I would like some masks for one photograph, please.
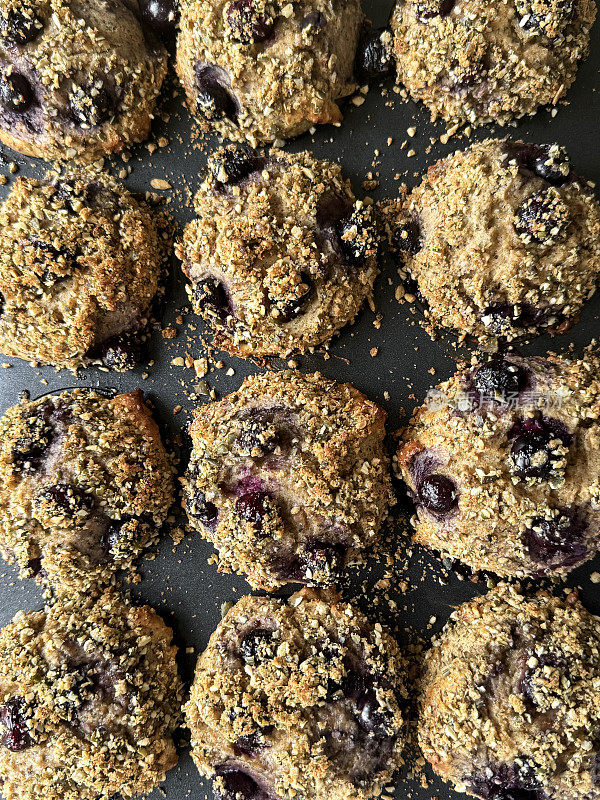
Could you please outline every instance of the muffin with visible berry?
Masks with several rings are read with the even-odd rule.
[[[303,352],[326,342],[355,317],[366,298],[370,299],[377,270],[378,237],[372,206],[356,200],[338,165],[316,159],[306,152],[295,155],[275,150],[264,156],[241,144],[219,150],[209,159],[208,174],[195,199],[198,217],[187,226],[178,253],[190,282],[189,291],[194,309],[212,325],[215,344],[236,356],[247,358]]]
[[[345,565],[374,543],[392,500],[387,456],[384,448],[385,412],[349,384],[338,384],[317,373],[309,375],[289,371],[248,377],[239,390],[220,401],[196,409],[190,430],[193,448],[185,482],[186,508],[191,524],[218,548],[220,570],[245,573],[252,586],[270,591],[292,581],[320,586],[334,583]]]
[[[85,588],[109,581],[118,570],[131,568],[133,561],[157,540],[159,529],[165,520],[174,495],[173,467],[161,441],[159,431],[141,392],[104,396],[93,390],[78,389],[30,401],[24,401],[8,410],[0,420],[0,549],[7,560],[18,565],[23,575],[47,582],[56,590],[66,587]]]
[[[479,125],[491,122],[502,124],[535,112],[540,106],[557,104],[574,81],[579,63],[588,53],[590,30],[596,15],[595,0],[507,0],[499,4],[486,0],[398,0],[391,20],[398,82],[406,88],[413,99],[422,101],[429,109],[433,120],[440,118],[449,122]]]
[[[600,543],[600,360],[594,354],[579,360],[555,356],[525,358],[508,353],[465,368],[437,388],[413,417],[397,454],[397,466],[415,502],[415,540],[449,559],[457,559],[475,571],[484,570],[503,576],[539,576],[565,574],[595,555]]]
[[[178,762],[172,737],[179,722],[183,691],[175,661],[177,649],[172,643],[172,632],[150,606],[135,607],[110,590],[101,595],[61,597],[43,612],[20,612],[0,633],[0,769],[3,795],[14,800],[126,800],[151,791],[164,780],[166,772]]]
[[[575,173],[566,150],[560,145],[539,145],[507,140],[486,140],[448,157],[430,167],[424,180],[405,198],[388,207],[391,241],[401,260],[403,270],[423,302],[430,323],[484,339],[495,338],[510,340],[544,331],[563,332],[573,324],[582,306],[595,291],[600,273],[600,207],[589,184]]]
[[[600,754],[600,622],[582,606],[574,592],[560,600],[543,591],[526,597],[516,588],[502,584],[487,595],[463,604],[453,614],[447,627],[426,656],[420,696],[419,744],[435,772],[459,791],[484,800],[541,800],[596,800],[600,795],[598,772]]]
[[[246,596],[227,612],[198,661],[190,698],[185,708],[187,724],[192,733],[192,756],[201,773],[213,779],[216,795],[227,800],[290,800],[301,797],[317,800],[366,800],[378,797],[399,766],[405,737],[403,709],[407,696],[404,684],[404,664],[397,644],[379,624],[372,625],[354,606],[343,602],[336,593],[304,589],[287,600]]]
[[[193,0],[183,5],[177,45],[177,71],[186,94],[189,107],[206,129],[212,129],[231,139],[248,141],[253,145],[297,136],[317,124],[338,123],[343,119],[337,100],[352,93],[357,87],[353,73],[355,56],[364,20],[359,0],[306,0],[300,4],[281,0]]]
[[[0,210],[0,351],[6,355],[63,368],[75,369],[96,362],[120,371],[133,367],[140,356],[136,336],[146,326],[163,271],[162,239],[148,207],[107,174],[74,172],[63,175],[49,173],[44,179],[18,178]]]
[[[167,53],[149,29],[141,26],[137,4],[123,0],[0,0],[0,141],[23,154],[58,161],[74,159],[88,163],[146,138],[149,133],[153,110],[167,67]]]

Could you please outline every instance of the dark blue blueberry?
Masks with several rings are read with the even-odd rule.
[[[39,274],[41,282],[47,285],[52,285],[68,276],[59,275],[47,266],[48,262],[52,265],[61,261],[61,267],[71,272],[76,267],[75,254],[71,251],[57,248],[50,243],[42,240],[31,238],[30,243],[34,249],[34,262],[43,268]]]
[[[555,186],[561,186],[569,180],[571,168],[570,159],[565,148],[561,146],[548,144],[540,145],[533,144],[520,147],[515,156],[523,167]]]
[[[232,144],[220,150],[211,160],[211,173],[215,183],[221,186],[225,185],[229,186],[238,184],[250,175],[263,167],[266,160],[247,144]]]
[[[211,531],[215,529],[218,518],[218,510],[216,505],[210,501],[207,501],[204,493],[197,489],[187,501],[187,509],[188,513],[200,521],[201,524]]]
[[[123,333],[111,337],[100,346],[99,355],[105,367],[117,371],[122,372],[134,368],[139,361],[141,356],[139,343],[133,334]]]
[[[528,243],[532,242],[538,244],[550,244],[563,234],[569,222],[568,210],[560,198],[556,194],[554,189],[544,189],[531,195],[523,201],[517,209],[515,214],[514,227],[519,237]]]
[[[0,291],[0,317],[3,314],[5,306],[6,303],[4,294]]]
[[[109,120],[115,114],[117,102],[114,92],[110,91],[101,77],[83,85],[74,85],[69,94],[69,118],[80,127],[97,127]]]
[[[258,751],[263,749],[268,746],[264,738],[264,734],[272,731],[272,725],[267,727],[258,729],[252,733],[239,737],[233,744],[233,748],[237,755],[243,754],[244,755],[254,756]]]
[[[239,653],[242,659],[248,663],[257,663],[273,656],[275,652],[274,641],[274,631],[262,628],[257,628],[245,634],[241,640],[239,646]]]
[[[22,697],[17,697],[9,700],[0,706],[0,725],[3,730],[0,736],[0,741],[3,746],[14,752],[21,751],[29,747],[32,743],[24,714],[25,702]]]
[[[204,308],[224,319],[232,315],[232,309],[228,295],[222,283],[213,278],[206,278],[195,283],[193,293],[195,302],[200,314]]]
[[[233,120],[237,119],[237,105],[230,91],[224,84],[224,77],[222,71],[218,67],[206,66],[197,70],[196,77],[197,81],[196,108],[197,112],[209,122],[217,121],[226,117]]]
[[[35,95],[28,79],[23,75],[13,70],[10,74],[3,72],[0,76],[0,101],[6,109],[18,114],[22,114],[32,106],[35,100]]]
[[[482,319],[485,325],[495,334],[499,336],[511,336],[515,330],[537,328],[547,325],[551,319],[553,327],[564,324],[566,318],[561,314],[560,309],[551,308],[536,308],[526,303],[513,304],[503,303],[496,303],[485,308],[482,313]]]
[[[434,473],[424,478],[419,487],[418,492],[418,500],[422,505],[434,514],[442,516],[447,514],[457,505],[458,497],[455,483],[449,478],[443,475]]]
[[[417,18],[421,21],[426,22],[437,16],[448,16],[454,7],[456,0],[416,0],[415,5],[415,13]]]
[[[368,256],[376,253],[377,247],[377,237],[371,208],[363,205],[359,208],[355,208],[349,216],[340,220],[336,227],[342,251],[350,264],[354,266],[359,266],[363,264]]]
[[[375,29],[368,27],[363,30],[359,41],[355,61],[355,73],[358,79],[363,82],[387,77],[395,72],[395,61],[393,51],[393,36],[388,28]]]
[[[239,515],[252,524],[258,532],[262,531],[265,518],[269,510],[270,500],[270,496],[267,492],[260,490],[248,490],[238,497],[235,504],[236,511]]]
[[[53,184],[55,191],[53,197],[63,201],[66,209],[70,212],[76,213],[75,205],[79,206],[82,203],[90,206],[95,204],[100,190],[100,186],[97,182],[93,181],[84,185],[77,184],[75,180],[64,178]],[[112,192],[104,191],[104,198],[108,199],[112,196]]]
[[[245,421],[237,440],[238,446],[240,450],[250,453],[254,451],[259,450],[262,456],[268,455],[276,450],[281,444],[281,436],[273,427],[269,420],[269,411],[262,412],[258,411]]]
[[[537,705],[535,697],[536,691],[536,682],[544,683],[544,678],[538,676],[541,676],[545,667],[549,667],[556,670],[560,670],[563,674],[567,674],[567,665],[565,659],[561,656],[555,653],[544,653],[539,655],[533,652],[528,655],[536,657],[537,665],[533,667],[527,666],[519,683],[519,689],[529,702],[533,706]]]
[[[178,0],[140,0],[140,9],[142,21],[152,30],[161,37],[168,38],[174,35],[176,28],[179,15],[179,4]]]
[[[422,249],[423,244],[421,227],[419,223],[416,219],[409,219],[395,227],[392,236],[392,245],[397,252],[414,255]]]
[[[494,358],[478,368],[474,376],[474,386],[482,399],[503,402],[512,397],[516,397],[523,387],[525,378],[522,368],[515,364],[502,358]]]
[[[452,88],[454,92],[461,95],[465,94],[476,85],[482,81],[487,71],[485,66],[482,62],[476,62],[464,67],[457,63],[450,69],[450,76],[452,80]]]
[[[83,511],[91,508],[94,503],[94,498],[73,484],[63,483],[59,483],[44,489],[41,494],[41,497],[48,501],[65,515],[72,517]]]
[[[545,800],[546,795],[539,787],[539,783],[536,777],[535,771],[525,758],[521,758],[519,764],[509,765],[490,765],[482,775],[467,777],[464,782],[475,796],[488,800]]]
[[[276,305],[277,313],[277,322],[286,323],[291,321],[306,312],[306,307],[313,295],[314,291],[314,285],[311,276],[304,272],[301,275],[302,284],[307,287],[300,295],[299,297],[280,303]]]
[[[263,11],[258,8],[254,0],[234,0],[230,3],[227,13],[228,22],[234,38],[246,45],[256,42],[264,41],[270,37],[273,30],[274,20]]]
[[[18,439],[13,448],[12,456],[15,468],[25,472],[35,472],[40,468],[42,460],[54,437],[53,427],[48,420],[50,408],[43,404],[33,416],[26,420],[28,431],[27,435]]]
[[[300,560],[302,579],[310,581],[317,576],[316,582],[323,585],[323,576],[328,576],[328,584],[335,583],[344,565],[345,557],[345,549],[344,545],[321,541],[310,541],[305,544]]]
[[[588,555],[588,550],[584,542],[585,533],[587,529],[587,522],[583,514],[571,511],[558,511],[549,519],[541,517],[534,518],[523,535],[523,542],[530,557],[536,563],[554,568],[561,567],[572,567],[584,561]]]
[[[319,199],[317,205],[316,220],[318,227],[326,229],[335,229],[338,222],[347,218],[353,213],[353,204],[347,196],[333,193],[324,193]]]
[[[327,25],[327,20],[321,11],[312,11],[303,17],[300,23],[300,26],[303,31],[310,29],[315,32],[321,31]]]
[[[22,46],[34,40],[39,34],[43,28],[43,24],[40,18],[34,9],[27,4],[23,3],[21,8],[10,8],[5,16],[0,14],[0,30],[4,37],[13,43]]]
[[[509,439],[513,439],[510,454],[511,467],[513,474],[522,479],[542,480],[548,478],[565,456],[555,451],[557,441],[560,447],[569,445],[572,437],[561,423],[545,417],[540,417],[523,420],[516,423],[509,433]]]
[[[555,3],[550,1],[533,3],[529,0],[517,0],[517,9],[520,19],[520,25],[523,29],[537,34],[546,36],[551,40],[559,38],[562,34],[565,27],[574,16],[574,0],[559,0]]]
[[[357,719],[361,727],[369,734],[382,738],[391,734],[391,727],[388,718],[380,706],[375,691],[371,689],[360,694],[356,700],[356,706]]]

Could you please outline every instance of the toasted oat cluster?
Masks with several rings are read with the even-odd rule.
[[[385,412],[349,384],[338,384],[317,373],[308,375],[287,371],[248,377],[238,391],[217,402],[196,409],[190,431],[193,447],[185,482],[186,509],[191,523],[218,548],[220,570],[244,573],[253,587],[271,590],[290,582],[324,585],[334,584],[346,563],[354,559],[375,541],[392,499],[387,456],[383,445]]]
[[[396,643],[380,624],[372,625],[354,606],[343,602],[335,593],[305,589],[287,600],[246,596],[230,609],[210,639],[207,649],[199,658],[190,698],[186,708],[186,720],[192,734],[192,756],[201,773],[214,779],[215,793],[226,800],[253,800],[307,798],[314,800],[362,800],[377,798],[400,764],[405,734],[402,710],[407,695],[404,683],[404,664]]]
[[[540,106],[557,104],[574,80],[579,61],[587,55],[590,31],[596,15],[595,0],[458,0],[398,0],[392,18],[398,82],[406,87],[413,99],[423,101],[430,111],[433,119],[476,125],[492,122],[504,124],[514,119],[533,114]]]
[[[88,163],[146,138],[149,132],[152,112],[167,68],[167,52],[149,30],[141,27],[138,4],[121,0],[0,0],[0,141],[23,154],[51,160],[77,160]]]
[[[253,145],[297,136],[317,124],[339,123],[343,117],[336,101],[354,92],[357,87],[353,73],[355,56],[364,20],[360,0],[306,0],[301,3],[291,3],[286,0],[193,0],[183,5],[177,45],[177,71],[186,94],[189,107],[207,129],[213,129],[232,140],[247,140]]]
[[[420,698],[419,741],[424,754],[438,775],[454,784],[457,790],[483,799],[518,798],[522,800],[596,800],[600,795],[598,768],[600,756],[600,622],[586,611],[573,592],[563,601],[543,592],[524,597],[517,589],[503,584],[487,595],[463,604],[452,614],[451,621],[427,655]]]
[[[42,180],[18,177],[0,211],[0,353],[54,366],[75,369],[97,360],[109,368],[122,371],[133,366],[139,355],[135,335],[145,327],[163,270],[162,240],[147,205],[135,199],[122,185],[106,174],[71,172],[64,175],[50,173]]]
[[[60,598],[43,612],[19,613],[0,633],[0,766],[3,796],[16,800],[108,800],[117,796],[126,800],[152,791],[178,761],[172,737],[179,720],[183,692],[175,659],[177,648],[172,645],[172,632],[150,606],[134,607],[109,590],[100,596]]]
[[[526,358],[506,353],[461,370],[429,396],[427,403],[417,410],[397,454],[397,466],[415,501],[415,540],[450,559],[457,559],[475,570],[486,570],[502,576],[534,576],[564,574],[594,556],[600,543],[600,360],[592,354],[579,361],[556,356]]]
[[[600,207],[589,184],[574,172],[567,151],[559,145],[528,144],[518,141],[489,139],[458,152],[430,167],[422,182],[405,198],[387,207],[390,237],[404,269],[425,308],[430,323],[481,338],[513,339],[543,332],[564,332],[573,324],[581,307],[594,291],[600,275]]]
[[[173,468],[141,391],[113,396],[103,396],[92,390],[78,389],[19,403],[10,408],[0,420],[0,548],[7,561],[18,564],[24,575],[50,584],[55,591],[88,588],[109,580],[119,570],[129,568],[142,551],[155,542],[173,500],[174,491]]]
[[[232,354],[245,358],[303,352],[326,342],[355,317],[366,298],[370,299],[377,270],[378,238],[372,206],[356,200],[338,165],[316,159],[308,152],[292,155],[275,149],[266,157],[244,145],[233,145],[219,150],[209,159],[208,174],[195,199],[198,217],[188,225],[178,251],[190,283],[189,290],[195,310],[212,324],[215,343]]]

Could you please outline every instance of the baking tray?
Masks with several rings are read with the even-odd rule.
[[[350,381],[387,410],[390,433],[403,423],[431,386],[453,373],[456,354],[451,336],[433,342],[420,325],[418,308],[398,304],[393,294],[398,282],[395,264],[383,259],[376,287],[377,311],[363,310],[353,325],[344,329],[327,352],[298,358],[301,371],[318,370],[339,381]],[[151,333],[146,352],[147,361],[124,375],[89,368],[77,376],[0,357],[13,366],[0,370],[0,412],[18,401],[24,389],[34,396],[72,386],[113,387],[125,392],[141,387],[152,404],[163,434],[186,463],[186,430],[190,409],[209,398],[193,395],[199,381],[194,370],[172,364],[174,359],[206,356],[201,321],[190,312],[178,264],[174,261],[159,326]],[[342,127],[323,127],[286,145],[290,151],[309,149],[321,158],[340,159],[359,196],[365,195],[360,184],[372,173],[380,185],[367,193],[376,199],[397,195],[399,175],[412,186],[429,164],[469,142],[456,136],[444,144],[438,142],[446,127],[432,124],[424,107],[400,99],[389,82],[373,86],[360,106],[347,102]],[[408,505],[398,484],[399,500],[380,555],[370,558],[365,567],[351,571],[341,590],[347,599],[353,598],[369,614],[391,625],[404,646],[426,641],[441,628],[455,605],[486,589],[443,569],[435,559],[408,543],[406,524]],[[174,628],[181,651],[181,670],[186,681],[191,678],[194,663],[220,618],[222,605],[250,591],[243,577],[219,574],[208,560],[214,550],[198,535],[188,533],[177,547],[165,535],[156,559],[141,562],[141,582],[126,587],[137,601],[151,603]],[[151,141],[170,140],[151,155],[145,144],[133,149],[126,164],[120,156],[106,163],[113,173],[131,169],[126,184],[135,192],[152,191],[151,180],[166,180],[174,189],[161,192],[180,229],[192,217],[191,196],[199,184],[207,156],[217,140],[198,137],[173,84],[166,87],[163,114],[155,123]],[[556,141],[567,146],[578,171],[591,180],[600,180],[599,115],[600,24],[592,30],[591,57],[581,66],[575,83],[555,118],[546,109],[512,129],[485,128],[474,133],[473,138],[510,134],[536,142]],[[600,294],[583,311],[580,321],[566,336],[542,337],[518,346],[523,353],[580,352],[600,333]],[[0,563],[0,625],[6,624],[19,609],[37,609],[43,605],[42,591],[30,581],[20,581],[15,570]],[[178,766],[168,774],[165,784],[151,796],[158,799],[164,791],[170,800],[210,796],[210,786],[198,776],[184,745]],[[418,773],[408,766],[396,779],[396,796],[424,800],[456,796],[427,770]],[[258,369],[253,365],[215,351],[211,363],[224,362],[205,377],[219,397],[239,387],[244,377]],[[589,576],[600,567],[600,558],[573,572],[566,584],[580,587],[580,596],[589,610],[600,614],[600,592]],[[2,199],[13,181],[8,163],[16,162],[20,174],[39,175],[46,170],[42,162],[25,159],[6,148],[0,151],[0,169],[10,180],[0,190]],[[377,26],[386,23],[394,0],[364,0],[365,11]],[[375,586],[389,571],[384,551],[394,554],[394,575],[385,590]],[[164,339],[160,331],[171,324],[178,332],[174,339]],[[409,139],[406,129],[415,127],[417,133]]]

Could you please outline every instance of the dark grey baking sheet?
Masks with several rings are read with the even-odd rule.
[[[328,359],[319,354],[298,359],[302,371],[318,370],[338,380],[349,380],[388,410],[388,431],[394,431],[431,386],[453,372],[452,340],[432,342],[418,323],[418,312],[394,301],[397,274],[393,264],[385,261],[375,290],[381,325],[368,308],[332,345]],[[379,189],[368,193],[377,198],[396,195],[399,172],[410,185],[435,159],[468,143],[453,137],[446,145],[436,143],[429,149],[430,139],[444,133],[444,125],[432,125],[424,108],[397,98],[388,82],[383,91],[374,85],[361,106],[347,105],[344,124],[340,128],[324,127],[287,145],[292,150],[311,149],[321,157],[341,160],[358,193],[370,170],[380,179]],[[161,327],[184,317],[175,340],[164,340],[159,330],[153,332],[147,354],[149,362],[122,376],[90,368],[74,378],[69,372],[35,368],[13,359],[11,369],[0,369],[0,411],[17,402],[23,389],[33,396],[74,385],[112,387],[127,391],[141,386],[153,404],[165,435],[174,442],[180,439],[195,401],[189,397],[198,381],[193,370],[171,365],[172,359],[189,354],[196,359],[206,353],[199,336],[203,324],[189,312],[179,268],[174,262]],[[182,649],[182,669],[188,680],[194,662],[220,618],[221,605],[249,591],[242,577],[221,575],[207,561],[213,550],[198,536],[188,535],[176,549],[166,536],[156,560],[141,563],[142,582],[131,588],[133,596],[156,607],[173,626]],[[379,594],[372,588],[383,573],[382,558],[372,560],[367,568],[353,572],[343,592],[396,628],[403,643],[439,630],[454,605],[486,588],[445,573],[434,559],[417,550],[399,561],[401,575],[406,560],[411,581],[408,592],[398,592],[396,579],[388,593],[397,604],[394,610],[382,596],[377,609],[373,601]],[[600,26],[594,27],[590,59],[581,66],[576,82],[555,118],[545,110],[508,133],[536,142],[557,141],[567,146],[578,171],[592,180],[600,180],[599,120]],[[177,96],[165,102],[171,118],[156,122],[152,140],[166,135],[171,143],[150,156],[144,144],[131,151],[129,186],[137,192],[151,191],[150,180],[163,177],[172,184],[170,209],[181,227],[191,216],[190,193],[197,187],[208,149],[192,145],[190,120]],[[600,301],[596,298],[585,310],[578,325],[570,333],[556,338],[544,337],[520,346],[526,354],[568,350],[572,345],[579,354],[599,332]],[[13,569],[0,565],[0,625],[7,623],[18,609],[39,608],[42,603],[41,592],[30,582],[20,581]],[[184,749],[178,767],[168,775],[164,788],[170,800],[204,797],[211,790],[198,776]],[[220,397],[236,388],[255,366],[219,353],[225,366],[206,376]],[[451,797],[453,793],[435,779],[424,789],[420,782],[401,773],[397,781],[397,796],[419,799]],[[600,613],[600,593],[588,576],[600,567],[599,559],[571,574],[568,584],[581,586],[581,597],[590,610]],[[377,25],[386,22],[393,0],[366,0],[365,9]],[[30,161],[4,148],[5,162],[16,161],[22,174],[37,174],[45,169],[43,163]],[[403,552],[405,537],[400,506],[391,529],[391,552]],[[507,132],[489,127],[474,133],[478,139]],[[407,128],[415,126],[416,134],[404,150]],[[118,157],[111,163],[117,173],[125,164]],[[408,158],[411,147],[417,154]]]

